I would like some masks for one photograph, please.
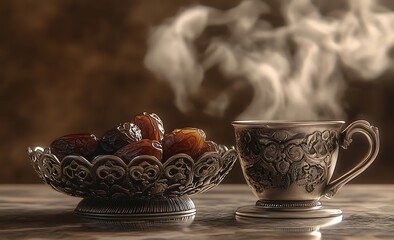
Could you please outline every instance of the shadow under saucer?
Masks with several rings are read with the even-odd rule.
[[[274,239],[277,237],[280,239],[293,239],[291,238],[300,239],[298,238],[307,239],[321,239],[321,234],[320,229],[338,224],[342,221],[342,215],[334,217],[321,218],[305,219],[273,219],[257,218],[245,217],[236,215],[236,220],[238,224],[245,225],[261,233],[264,233],[264,235]]]

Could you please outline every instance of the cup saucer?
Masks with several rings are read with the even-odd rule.
[[[332,209],[323,207],[319,201],[264,201],[258,200],[255,205],[244,206],[237,209],[235,214],[242,217],[263,218],[271,218],[294,219],[324,218],[334,217],[342,216],[342,211],[338,209]]]

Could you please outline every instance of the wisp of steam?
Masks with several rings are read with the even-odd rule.
[[[333,15],[323,15],[312,0],[296,0],[283,2],[282,10],[286,25],[274,28],[268,21],[262,19],[262,15],[267,13],[271,10],[264,2],[256,0],[245,0],[235,7],[226,11],[218,10],[210,7],[198,5],[183,10],[176,16],[168,20],[153,30],[150,36],[145,61],[146,67],[156,74],[158,78],[167,81],[175,93],[175,105],[185,113],[193,107],[190,97],[196,95],[200,90],[206,71],[215,67],[228,79],[228,84],[237,84],[233,81],[247,81],[254,89],[252,101],[237,119],[329,119],[344,117],[341,100],[346,84],[342,69],[348,69],[355,73],[360,79],[365,81],[376,78],[394,65],[388,53],[394,46],[394,13],[372,0],[348,0],[348,8]],[[227,26],[229,34],[210,39],[208,46],[203,52],[199,52],[195,44],[196,39],[210,26]],[[220,115],[224,113],[229,106],[230,94],[223,92],[206,106],[205,112]]]

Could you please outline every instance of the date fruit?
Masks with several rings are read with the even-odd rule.
[[[143,139],[143,140],[131,143],[123,147],[117,151],[114,155],[118,156],[119,157],[127,164],[134,158],[138,156],[145,155],[150,155],[155,157],[159,160],[163,159],[162,158],[162,147],[160,143],[158,141],[154,140],[147,139]]]
[[[172,156],[179,153],[183,153],[187,154],[196,160],[205,152],[210,151],[216,151],[217,145],[210,141],[205,141],[206,136],[204,131],[200,129],[194,128],[184,128],[182,129],[176,129],[171,132],[165,136],[162,141],[163,151],[163,159],[167,159]]]
[[[215,142],[211,141],[205,141],[205,146],[202,151],[202,154],[206,152],[219,152],[219,148],[217,144]]]
[[[149,114],[145,112],[143,112],[143,113],[135,115],[134,120],[134,122],[141,130],[142,139],[149,139],[153,140],[160,141],[163,139],[164,133],[165,132],[163,123],[159,116],[154,113]]]
[[[52,154],[56,155],[59,160],[62,160],[65,156],[70,155],[80,155],[90,160],[94,158],[99,145],[97,138],[94,134],[70,134],[58,138],[53,141],[50,145],[50,149]]]
[[[100,140],[100,146],[104,154],[112,154],[124,146],[130,143],[138,141],[142,139],[141,132],[138,126],[129,122],[125,122],[127,123],[120,124],[116,127],[108,131],[104,134]]]

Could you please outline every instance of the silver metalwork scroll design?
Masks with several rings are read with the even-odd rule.
[[[173,156],[163,163],[154,157],[145,155],[136,157],[127,165],[119,158],[113,155],[101,155],[90,161],[81,156],[71,155],[64,157],[60,162],[56,156],[50,153],[50,149],[37,148],[33,149],[29,148],[29,155],[33,167],[44,182],[50,185],[55,189],[69,195],[86,198],[119,199],[137,199],[177,197],[184,195],[189,195],[205,191],[217,185],[227,175],[237,158],[235,149],[218,152],[207,152],[196,161],[186,154],[178,154]]]
[[[328,170],[330,166],[332,154],[338,148],[337,133],[329,130],[322,131],[316,131],[311,134],[299,133],[293,133],[287,130],[273,131],[264,131],[260,129],[247,129],[237,133],[238,143],[238,148],[240,149],[241,157],[244,161],[244,167],[249,183],[253,185],[257,192],[262,192],[266,189],[274,189],[272,188],[287,189],[291,184],[295,184],[305,187],[306,192],[312,192],[316,186],[324,182],[327,178]]]

